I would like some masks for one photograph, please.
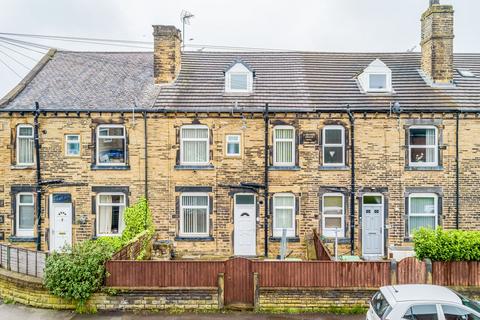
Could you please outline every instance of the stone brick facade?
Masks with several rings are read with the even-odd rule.
[[[234,205],[233,195],[246,190],[228,187],[242,182],[264,184],[264,121],[261,114],[200,114],[148,113],[147,117],[148,135],[148,197],[153,214],[158,240],[171,241],[175,255],[189,257],[211,256],[224,257],[234,255],[233,233],[234,229],[233,211]],[[385,231],[384,256],[391,245],[408,245],[406,196],[412,192],[436,192],[440,199],[438,223],[446,229],[456,228],[456,114],[448,113],[425,114],[413,113],[396,115],[355,113],[355,174],[356,182],[355,207],[355,254],[362,254],[361,198],[366,193],[382,194],[384,199]],[[126,192],[127,203],[132,203],[145,194],[144,122],[129,113],[92,114],[48,114],[40,116],[41,168],[43,181],[63,180],[59,183],[43,186],[42,211],[42,250],[49,249],[49,196],[55,193],[71,193],[73,202],[73,242],[96,237],[96,196],[101,189]],[[350,240],[349,194],[351,172],[350,123],[346,113],[324,113],[282,114],[271,116],[269,146],[273,144],[271,131],[275,125],[291,125],[296,129],[297,141],[298,166],[290,168],[269,168],[270,197],[277,193],[293,193],[298,202],[295,218],[296,232],[287,247],[294,257],[306,258],[306,240],[314,228],[322,231],[322,194],[333,191],[345,194],[345,233],[342,243]],[[16,190],[33,190],[35,183],[35,169],[31,167],[19,167],[15,165],[15,127],[21,123],[33,123],[33,116],[16,113],[8,117],[4,115],[0,119],[1,158],[0,171],[2,191],[0,212],[5,218],[0,231],[5,233],[5,240],[22,241],[15,237],[15,222],[16,208],[12,206]],[[480,182],[479,145],[472,137],[480,135],[480,126],[475,114],[461,114],[459,121],[459,228],[469,230],[480,228],[480,216],[478,212],[477,186]],[[212,205],[209,213],[210,237],[191,239],[179,237],[179,197],[182,191],[199,187],[207,191]],[[127,137],[127,166],[102,168],[95,165],[95,130],[98,124],[111,123],[125,125]],[[208,167],[191,167],[178,165],[179,143],[179,127],[193,123],[207,125],[211,133],[210,145],[211,161]],[[439,166],[432,168],[409,167],[407,159],[407,129],[416,124],[436,126],[439,134]],[[322,164],[321,129],[329,123],[344,126],[346,134],[346,166],[338,168],[325,168]],[[257,255],[262,257],[264,246],[264,197],[261,189],[257,195]],[[225,134],[240,133],[242,142],[241,157],[225,157]],[[81,153],[79,157],[64,157],[65,134],[78,133],[81,138]],[[269,239],[269,257],[279,255],[279,242],[275,239]],[[272,214],[269,218],[269,238],[272,236]],[[33,242],[19,242],[32,248]],[[349,252],[347,245],[340,253]]]

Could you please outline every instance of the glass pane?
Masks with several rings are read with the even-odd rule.
[[[33,202],[33,195],[29,194],[21,194],[20,197],[20,204],[32,204]]]
[[[432,197],[411,197],[410,200],[411,201],[410,212],[414,214],[420,214],[424,213],[429,214],[434,214],[435,212],[435,199]]]
[[[287,128],[279,129],[281,128],[276,128],[274,132],[275,132],[275,138],[278,139],[293,139],[294,130],[291,128]]]
[[[410,130],[410,144],[413,145],[428,145],[432,146],[435,145],[436,137],[435,133],[435,129],[417,128],[413,128],[411,129]]]
[[[255,203],[253,195],[237,195],[236,198],[236,204],[253,204]]]
[[[53,203],[70,203],[72,202],[70,194],[54,194],[52,197]]]
[[[293,141],[277,141],[276,143],[275,154],[275,158],[276,162],[281,163],[293,163]]]
[[[386,87],[386,78],[387,78],[385,74],[371,74],[369,78],[370,82],[369,80],[370,89],[385,89]]]
[[[185,206],[207,206],[208,204],[208,196],[182,196],[182,205]]]
[[[246,90],[248,89],[247,80],[248,79],[247,74],[230,74],[230,85],[231,89],[236,90]]]
[[[437,310],[435,305],[418,305],[410,308],[405,317],[407,319],[413,319],[432,320],[438,320]]]
[[[99,234],[116,234],[120,233],[121,215],[123,211],[123,207],[114,205],[115,206],[100,206],[99,209],[99,231],[98,229]]]
[[[363,199],[363,203],[366,204],[382,204],[382,197],[380,196],[364,196]]]
[[[419,163],[426,162],[435,162],[435,158],[436,148],[434,147],[412,147],[411,150],[411,162],[415,162]]]
[[[281,206],[293,207],[295,202],[295,198],[292,196],[275,196],[274,199],[274,204],[276,207]]]
[[[183,217],[183,231],[186,233],[207,233],[207,210],[203,208],[185,208],[183,211],[184,216]]]
[[[337,228],[341,229],[342,228],[342,224],[341,221],[342,221],[341,217],[325,217],[325,224],[324,228]]]
[[[79,141],[79,136],[77,135],[68,135],[67,137],[67,141],[71,142],[75,142]]]
[[[342,144],[342,130],[340,129],[325,129],[325,144]]]
[[[240,136],[238,135],[230,135],[228,136],[227,137],[227,142],[231,143],[235,142],[239,142],[240,140]]]
[[[32,206],[27,206],[23,205],[19,207],[19,228],[22,229],[33,229],[34,225],[34,207]]]
[[[98,157],[100,163],[125,163],[125,141],[122,137],[121,139],[115,138],[117,139],[100,138],[98,148]]]
[[[187,163],[204,163],[208,162],[208,152],[207,154],[208,142],[206,141],[183,141],[183,157],[182,162]]]
[[[20,127],[19,130],[19,136],[33,136],[33,127]]]
[[[80,147],[79,143],[75,142],[76,143],[68,143],[67,146],[67,154],[70,155],[79,155],[80,153]]]
[[[479,320],[480,318],[476,316],[470,312],[464,309],[454,306],[446,305],[442,305],[442,307],[445,317],[446,320]]]
[[[435,221],[436,217],[434,216],[411,216],[409,217],[410,223],[410,232],[411,234],[415,231],[423,227],[424,228],[434,229],[435,227]]]
[[[99,203],[104,204],[116,203],[120,203],[123,204],[124,202],[124,196],[122,195],[109,195],[102,194],[99,198]]]
[[[182,128],[182,138],[195,139],[207,139],[208,137],[208,133],[209,129],[207,128]]]
[[[240,146],[238,142],[229,142],[227,146],[227,154],[232,155],[236,155],[240,154]]]
[[[29,164],[34,162],[34,139],[32,138],[18,138],[18,153],[19,159],[17,159],[18,163],[22,163]]]
[[[280,229],[287,228],[285,229],[293,228],[293,210],[291,209],[275,209],[275,215],[276,213],[275,222],[275,227]]]
[[[122,127],[101,127],[99,130],[99,136],[118,136],[120,137],[124,135],[124,128]]]
[[[325,196],[324,198],[324,202],[323,206],[326,207],[343,207],[343,205],[342,200],[343,202],[342,196]]]
[[[324,159],[325,163],[329,164],[330,163],[334,163],[343,164],[343,148],[341,147],[329,147],[325,146],[324,149]]]

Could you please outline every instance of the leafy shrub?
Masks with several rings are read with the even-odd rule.
[[[417,257],[421,260],[427,258],[433,261],[480,261],[480,231],[470,231],[452,230],[446,231],[441,228],[434,230],[421,228],[414,235],[414,249]]]
[[[141,233],[147,231],[147,236],[142,244],[142,250],[140,254],[141,259],[146,256],[148,243],[154,232],[154,228],[151,213],[145,198],[141,198],[137,203],[130,207],[126,208],[124,215],[125,229],[121,237],[101,237],[95,240],[89,240],[75,244],[72,249],[64,252],[51,254],[46,260],[44,284],[51,293],[59,297],[75,301],[77,304],[77,311],[83,311],[86,303],[92,293],[98,291],[103,284],[105,276],[105,262],[112,257],[112,255],[131,241]]]

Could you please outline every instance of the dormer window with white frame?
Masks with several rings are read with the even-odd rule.
[[[253,90],[253,73],[246,65],[241,62],[237,62],[232,66],[225,72],[225,93],[251,93]]]
[[[358,77],[358,79],[363,91],[369,93],[389,93],[393,91],[392,86],[392,73],[389,67],[379,59],[375,59]]]

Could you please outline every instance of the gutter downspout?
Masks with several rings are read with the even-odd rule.
[[[269,230],[268,232],[269,214],[269,176],[268,172],[269,168],[269,107],[268,102],[265,106],[264,115],[264,140],[265,138],[264,145],[264,202],[265,200],[264,207],[265,210],[264,215],[264,235],[265,239],[264,246],[264,256],[268,258],[268,238]]]
[[[143,111],[144,125],[144,176],[144,196],[147,202],[147,205],[146,210],[148,210],[148,201],[149,197],[148,190],[148,143],[147,122],[147,113]],[[147,227],[147,221],[145,221],[145,227]],[[147,213],[144,218],[147,219]]]
[[[456,144],[456,151],[455,149],[456,155],[456,180],[455,184],[456,192],[455,202],[456,208],[456,212],[455,221],[456,229],[459,229],[460,221],[460,196],[459,194],[460,190],[460,185],[459,187],[460,182],[459,179],[460,171],[459,146],[459,112],[457,112],[456,115],[456,130],[455,134]]]
[[[37,222],[37,232],[36,247],[37,251],[41,251],[41,216],[42,204],[41,206],[42,198],[41,173],[40,156],[39,128],[39,122],[40,110],[39,103],[35,101],[34,124],[34,139],[36,170],[36,182],[35,186],[36,194],[36,200]]]
[[[353,114],[348,107],[347,112],[349,117],[351,134],[350,138],[351,150],[351,176],[350,199],[350,252],[353,256],[355,252],[355,192],[356,194],[355,185],[355,142],[354,138],[355,128],[355,119]]]

